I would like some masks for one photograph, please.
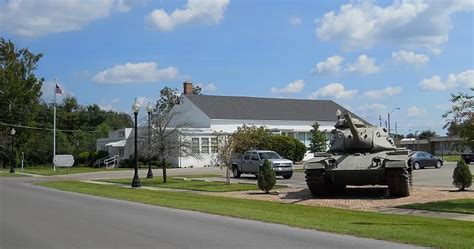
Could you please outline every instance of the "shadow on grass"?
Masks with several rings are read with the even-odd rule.
[[[262,191],[260,192],[251,192],[247,194],[250,195],[278,195],[280,194],[276,191],[271,191],[268,193],[266,193]]]

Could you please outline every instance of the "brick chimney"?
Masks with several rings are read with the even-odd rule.
[[[193,94],[193,85],[191,81],[187,81],[183,82],[183,94]]]

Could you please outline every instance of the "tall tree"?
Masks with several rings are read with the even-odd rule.
[[[450,135],[457,135],[463,138],[463,147],[468,147],[474,151],[474,95],[467,93],[463,93],[459,92],[461,93],[451,95],[451,99],[452,105],[451,109],[441,116],[446,119],[446,123],[443,128],[447,128]],[[471,93],[474,89],[474,88],[470,88]]]
[[[182,114],[178,111],[173,109],[174,106],[181,103],[181,98],[179,95],[177,90],[166,87],[160,91],[160,95],[152,114],[151,125],[151,150],[145,149],[149,146],[144,146],[143,151],[154,157],[157,157],[163,170],[163,183],[167,182],[167,170],[168,159],[171,157],[183,156],[184,157],[189,156],[198,157],[198,153],[195,153],[192,149],[192,143],[184,131],[184,129],[189,128],[190,124],[184,121],[180,122],[175,120],[180,120],[179,116]]]
[[[423,132],[422,130],[418,136],[418,139],[426,139],[437,136],[435,131],[427,130],[423,130]]]
[[[37,65],[43,54],[33,54],[27,48],[17,49],[12,41],[0,38],[0,80],[3,84],[0,84],[0,122],[12,124],[32,125],[37,115],[41,93],[41,87],[44,80],[35,76],[34,72],[37,68]],[[27,140],[28,132],[22,129],[17,129],[16,142],[17,148]],[[6,126],[0,126],[0,137],[3,141],[5,136],[8,136],[10,128]]]
[[[310,131],[310,145],[309,150],[312,152],[323,152],[327,150],[327,141],[326,134],[323,132],[319,130],[319,125],[316,121],[312,126],[312,128]]]

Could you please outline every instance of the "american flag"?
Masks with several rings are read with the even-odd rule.
[[[63,93],[62,89],[56,84],[55,89],[55,93],[58,94],[62,95]]]

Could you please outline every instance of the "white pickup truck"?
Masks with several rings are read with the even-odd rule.
[[[277,175],[281,175],[284,179],[288,179],[292,177],[293,173],[293,162],[290,160],[282,158],[279,154],[273,151],[263,150],[250,150],[239,156],[232,161],[232,171],[234,178],[239,178],[243,174],[253,174],[257,177],[260,168],[263,164],[264,160],[269,160],[272,164],[273,169]]]

